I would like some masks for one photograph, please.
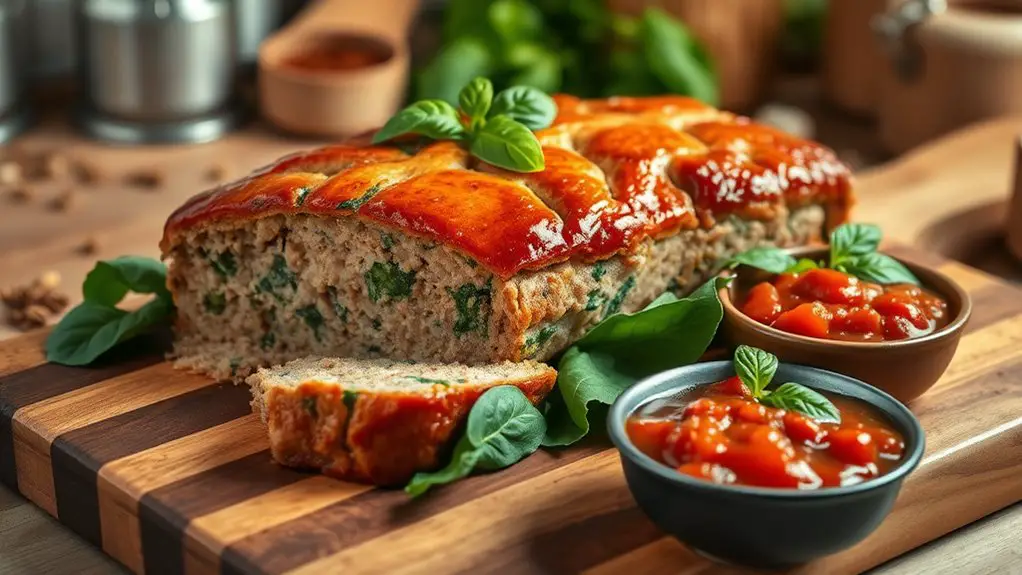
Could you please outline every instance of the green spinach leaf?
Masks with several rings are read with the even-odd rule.
[[[88,273],[82,287],[84,299],[107,306],[114,306],[121,301],[128,292],[147,294],[159,294],[170,297],[166,287],[166,267],[162,262],[149,258],[134,256],[122,256],[113,260],[97,262],[93,270]]]
[[[157,297],[137,310],[130,312],[87,299],[69,312],[57,325],[46,341],[47,360],[64,365],[79,366],[90,364],[105,352],[119,343],[132,338],[149,328],[166,320],[173,314],[174,308],[169,298]]]
[[[666,293],[640,312],[613,315],[596,326],[565,353],[559,363],[558,383],[559,397],[550,402],[546,413],[548,429],[543,445],[552,446],[569,445],[584,437],[591,427],[589,416],[593,404],[610,405],[624,389],[640,379],[655,373],[694,362],[703,354],[711,342],[722,317],[722,307],[717,295],[720,280],[711,280],[686,298],[678,299]]]
[[[466,476],[474,469],[495,470],[509,466],[537,450],[546,431],[546,423],[541,413],[516,386],[497,386],[483,393],[470,410],[464,435],[457,443],[450,464],[436,472],[417,473],[404,490],[412,496],[420,495],[434,485],[450,483]]]
[[[160,261],[135,256],[125,256],[109,261],[99,261],[83,282],[84,301],[73,309],[56,325],[46,341],[47,360],[58,364],[78,366],[89,364],[115,345],[136,336],[152,326],[170,319],[175,310],[172,297],[166,286],[166,268]],[[135,311],[125,311],[115,307],[128,292],[155,294],[155,298]]]

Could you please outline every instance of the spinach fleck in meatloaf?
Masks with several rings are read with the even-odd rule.
[[[589,101],[558,95],[559,116],[551,127],[536,133],[543,145],[546,170],[528,174],[506,172],[475,159],[452,142],[424,143],[414,149],[349,142],[285,158],[243,180],[195,196],[168,218],[161,246],[170,263],[169,282],[178,310],[175,351],[181,365],[222,377],[241,377],[260,367],[309,355],[472,363],[549,359],[610,313],[636,311],[665,290],[686,293],[713,274],[723,259],[757,244],[800,245],[817,239],[846,219],[852,202],[850,175],[830,150],[682,97],[623,98]]]

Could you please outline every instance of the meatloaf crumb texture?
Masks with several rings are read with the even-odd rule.
[[[764,244],[796,245],[819,239],[823,224],[823,210],[813,205],[767,223],[728,218],[709,230],[693,230],[659,241],[649,241],[633,253],[590,264],[568,262],[503,280],[448,248],[404,236],[352,219],[325,220],[314,216],[273,216],[240,228],[199,231],[175,249],[170,281],[179,310],[175,348],[180,366],[203,371],[220,378],[241,377],[260,366],[277,364],[308,355],[366,358],[381,357],[479,364],[508,360],[549,359],[610,313],[637,311],[665,290],[687,293],[715,272],[723,259],[752,246]]]
[[[285,158],[244,180],[195,196],[169,218],[161,245],[170,262],[168,282],[178,308],[175,350],[180,365],[224,378],[245,376],[258,367],[310,355],[468,363],[550,359],[608,314],[638,310],[665,290],[687,293],[715,272],[726,258],[749,247],[763,245],[794,246],[820,239],[830,228],[845,221],[852,202],[850,176],[828,150],[681,97],[581,101],[560,96],[556,125],[539,132],[548,168],[533,174],[511,174],[473,159],[451,142],[427,145],[410,154],[395,147],[347,143]]]
[[[534,361],[470,367],[458,364],[414,363],[385,360],[304,359],[271,369],[261,369],[247,379],[253,394],[253,406],[268,424],[272,456],[279,462],[292,467],[316,469],[338,478],[388,486],[404,484],[416,471],[436,469],[446,459],[453,441],[471,406],[485,390],[498,385],[515,385],[536,405],[552,389],[556,376],[554,369]]]

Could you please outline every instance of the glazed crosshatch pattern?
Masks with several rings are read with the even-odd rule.
[[[781,213],[814,204],[826,206],[828,229],[845,221],[852,202],[851,175],[832,150],[682,96],[584,100],[561,94],[555,97],[559,112],[553,126],[537,131],[546,162],[545,170],[525,174],[508,172],[475,160],[455,142],[434,142],[410,154],[394,146],[365,146],[361,140],[288,156],[242,180],[192,197],[168,218],[161,246],[165,253],[180,242],[184,233],[204,224],[300,213],[334,217],[349,215],[456,248],[501,278],[568,260],[594,261],[629,251],[644,240],[714,225],[714,218],[734,213],[750,220],[771,220]]]
[[[540,451],[511,468],[440,488],[413,502],[402,491],[378,489],[276,466],[270,459],[263,424],[251,412],[247,389],[175,370],[162,358],[170,338],[160,333],[121,349],[91,369],[45,364],[41,348],[45,331],[0,343],[0,479],[136,573],[278,573],[365,572],[536,571],[648,572],[707,567],[707,563],[658,531],[637,509],[625,485],[616,452],[598,439],[563,451]],[[938,385],[912,406],[927,430],[927,456],[908,480],[895,510],[876,533],[856,548],[805,567],[804,573],[857,573],[1021,499],[1022,395],[1016,382],[1022,375],[1022,292],[959,263],[936,261],[942,270],[966,288],[974,300],[974,315],[952,365]],[[933,256],[896,249],[895,254],[934,264]]]

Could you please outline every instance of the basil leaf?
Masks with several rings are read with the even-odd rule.
[[[436,98],[451,103],[457,102],[460,89],[476,77],[489,75],[495,64],[492,53],[480,39],[473,37],[461,37],[444,47],[417,76],[416,99]],[[482,4],[473,0],[472,5]]]
[[[459,105],[461,109],[469,118],[473,129],[483,122],[493,100],[493,86],[489,79],[478,77],[464,87],[459,94]]]
[[[410,134],[417,134],[436,139],[458,139],[462,137],[465,131],[457,112],[451,105],[442,100],[423,100],[410,105],[391,118],[373,138],[373,144],[377,144],[401,135]]]
[[[119,303],[129,291],[142,294],[155,293],[170,297],[166,284],[166,267],[162,262],[149,258],[134,256],[123,256],[109,261],[99,261],[86,277],[82,287],[84,299],[96,303],[111,307]]]
[[[777,274],[787,271],[798,263],[795,258],[783,250],[775,247],[757,247],[745,251],[738,254],[729,260],[729,266],[733,266],[741,264]]]
[[[753,397],[760,398],[764,390],[773,378],[778,368],[778,361],[777,357],[763,350],[744,345],[738,345],[734,357],[734,367],[739,378],[752,393]]]
[[[718,92],[715,78],[707,54],[691,36],[685,27],[660,9],[651,8],[644,11],[640,25],[640,34],[647,65],[654,75],[671,91],[693,97],[710,104],[717,104]]]
[[[503,115],[515,120],[531,130],[536,130],[548,127],[556,117],[557,107],[552,98],[538,89],[528,86],[514,86],[498,93],[494,100],[490,115],[495,117]]]
[[[510,466],[538,449],[546,431],[546,423],[542,414],[516,386],[497,386],[483,393],[473,406],[469,414],[464,436],[457,443],[451,462],[444,468],[436,472],[416,473],[404,491],[413,496],[420,495],[434,485],[450,483],[468,475],[473,469],[494,470]]]
[[[722,309],[717,294],[720,280],[711,280],[685,298],[662,297],[643,310],[632,314],[616,314],[609,317],[591,330],[565,353],[558,365],[558,394],[548,402],[546,414],[548,430],[542,444],[549,446],[569,445],[584,437],[590,430],[590,412],[594,404],[609,405],[628,387],[642,378],[664,370],[692,363],[703,354],[711,342],[722,317]]]
[[[168,319],[174,312],[173,302],[168,298],[158,297],[137,310],[130,312],[89,300],[84,301],[68,313],[55,327],[46,342],[47,360],[59,364],[75,366],[87,365],[117,344],[132,338],[149,328]]]
[[[760,397],[760,402],[769,406],[803,414],[819,421],[826,422],[841,423],[840,413],[836,406],[823,395],[805,386],[790,382],[780,386],[764,397]]]
[[[849,258],[875,252],[879,245],[882,235],[879,227],[871,224],[844,224],[834,229],[830,237],[830,266],[836,266]]]
[[[475,133],[470,146],[470,152],[475,156],[495,166],[519,172],[534,172],[543,170],[545,165],[541,146],[535,135],[526,127],[507,116],[499,115],[493,117]]]
[[[905,283],[920,285],[918,278],[905,266],[893,258],[884,254],[876,252],[871,252],[844,261],[835,268],[864,280],[882,284]]]
[[[799,273],[810,270],[819,268],[820,266],[816,261],[806,258],[800,258],[795,264],[784,270],[784,273]]]

